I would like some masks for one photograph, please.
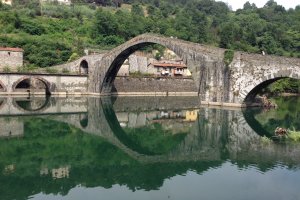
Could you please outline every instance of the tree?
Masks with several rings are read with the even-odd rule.
[[[158,8],[159,6],[160,8],[160,0],[153,0],[153,2],[154,6]]]
[[[269,0],[265,5],[264,7],[270,8],[273,7],[277,6],[277,3],[273,0]]]
[[[21,28],[22,23],[18,13],[15,12],[14,15],[15,19],[14,23],[14,27],[17,29]]]
[[[251,5],[249,1],[247,1],[243,6],[243,10],[253,10],[257,9],[257,7],[253,2]]]
[[[220,31],[220,47],[225,48],[231,48],[233,43],[237,41],[240,41],[243,35],[243,32],[241,28],[236,23],[232,22],[229,22],[222,25]]]
[[[207,41],[208,29],[207,31],[208,21],[205,15],[205,14],[202,13],[196,10],[192,16],[191,25],[192,25],[191,29],[192,29],[196,37],[196,41],[194,42],[198,42],[202,43]]]
[[[249,1],[248,1],[243,5],[243,9],[246,10],[251,10],[252,8],[252,7]]]
[[[155,7],[151,5],[150,4],[147,8],[147,11],[148,15],[153,16],[155,13]]]
[[[142,16],[144,16],[144,12],[142,7],[138,4],[133,4],[132,6],[132,10],[131,11],[133,15]]]
[[[98,9],[96,12],[95,16],[94,27],[93,36],[98,36],[96,35],[100,34],[104,36],[107,36],[116,34],[118,31],[118,24],[114,15],[111,13],[107,11],[101,10],[103,9]]]
[[[277,45],[275,39],[273,38],[271,34],[267,33],[265,33],[261,39],[259,43],[260,48],[269,54],[275,54],[277,49]]]

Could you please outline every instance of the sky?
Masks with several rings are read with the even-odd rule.
[[[258,8],[259,6],[259,8],[264,6],[268,0],[218,0],[229,4],[232,8],[234,11],[239,8],[243,8],[244,3],[248,1],[252,4],[253,3],[255,3]],[[275,3],[276,1],[278,5],[282,5],[283,6],[287,9],[291,8],[295,8],[298,5],[300,5],[300,0],[275,0]]]

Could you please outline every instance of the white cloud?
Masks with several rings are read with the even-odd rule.
[[[248,1],[251,3],[255,3],[257,7],[263,7],[266,3],[269,0],[220,0],[222,1],[229,4],[232,8],[234,10],[238,9],[239,8],[243,8],[244,3]],[[275,3],[276,1],[278,5],[282,5],[283,6],[287,9],[291,8],[295,8],[298,5],[300,5],[300,0],[275,0]]]

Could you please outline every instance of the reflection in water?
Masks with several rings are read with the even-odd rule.
[[[15,99],[16,106],[20,108],[18,109],[22,109],[26,111],[41,111],[39,110],[45,109],[46,106],[49,106],[49,96],[45,97],[41,97],[27,98],[23,98]]]
[[[251,127],[258,127],[259,112],[242,112],[238,110],[226,110],[201,108],[196,104],[187,102],[183,104],[181,98],[165,97],[157,100],[145,98],[142,102],[140,98],[117,98],[112,105],[110,99],[99,99],[95,98],[85,99],[50,99],[48,105],[37,114],[31,109],[23,112],[13,105],[14,99],[6,99],[7,103],[0,112],[1,137],[0,144],[0,200],[19,199],[85,199],[97,199],[100,195],[106,199],[147,199],[151,198],[158,199],[200,199],[277,199],[284,193],[284,199],[300,199],[297,187],[300,182],[300,147],[297,143],[289,144],[265,143]],[[18,140],[7,134],[8,130],[19,135]],[[259,125],[261,128],[268,127],[269,119]],[[291,124],[296,126],[297,122]],[[248,125],[249,120],[252,124]]]
[[[248,109],[244,111],[245,118],[251,126],[258,134],[263,135],[270,137],[274,136],[274,134],[276,127],[281,127],[287,129],[300,131],[300,97],[278,97],[274,99],[279,108],[269,110],[265,110],[256,108],[252,109]]]
[[[82,128],[86,128],[88,125],[88,115],[87,114],[84,114],[80,115],[80,124]]]

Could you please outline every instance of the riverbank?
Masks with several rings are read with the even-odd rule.
[[[300,96],[300,93],[281,93],[279,96],[285,97],[294,96]]]

